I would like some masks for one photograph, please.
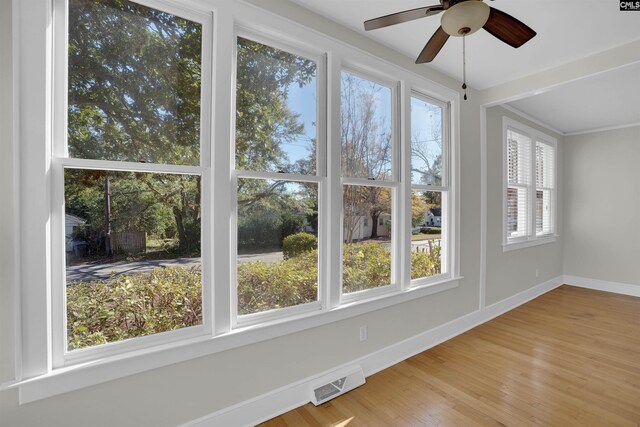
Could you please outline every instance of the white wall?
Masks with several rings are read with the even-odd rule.
[[[486,303],[492,304],[524,290],[534,285],[558,276],[562,274],[563,194],[562,166],[563,158],[563,136],[556,133],[524,118],[507,109],[498,106],[487,109],[487,231]],[[553,137],[558,141],[558,205],[558,233],[561,237],[556,242],[533,247],[504,252],[502,247],[503,225],[503,121],[504,115]],[[537,268],[539,274],[537,278],[535,273]]]
[[[12,124],[13,117],[12,110],[12,63],[10,59],[12,50],[11,31],[11,0],[0,0],[0,57],[0,226],[0,372],[0,383],[13,379],[14,375],[14,321],[13,317],[14,313],[14,243],[15,236],[13,204],[13,178],[14,170],[13,165]]]
[[[200,417],[358,358],[477,310],[480,299],[480,237],[481,221],[480,108],[478,91],[469,90],[469,101],[462,103],[460,114],[461,151],[460,156],[461,183],[460,196],[461,273],[464,277],[457,288],[332,324],[127,377],[20,406],[16,390],[0,391],[0,414],[3,426],[165,426],[172,426]],[[500,235],[501,225],[494,222],[501,216],[490,214],[488,254],[488,302],[497,301],[561,273],[561,252],[557,243],[553,248],[527,249],[507,255],[496,253],[493,238]],[[445,86],[459,90],[460,83],[425,66],[414,66],[413,60],[286,1],[276,0],[268,2],[252,1],[282,15],[409,69]],[[13,317],[15,308],[10,283],[3,281],[0,293],[2,304],[2,351],[3,379],[12,369],[10,355],[13,351],[13,323],[4,321]],[[495,184],[494,143],[490,139],[489,170],[490,207],[500,195],[501,184]],[[510,261],[521,267],[526,263],[524,254],[533,254],[538,257],[542,273],[538,279],[531,276],[532,265],[525,269],[511,266]],[[368,340],[359,343],[359,326],[368,324]],[[11,168],[10,158],[3,155],[0,160],[3,172]],[[9,34],[10,28],[2,21],[0,29],[3,39]],[[0,244],[3,251],[12,251],[3,238]],[[12,204],[2,203],[1,207],[10,213]],[[499,120],[500,110],[495,108],[494,122]],[[2,76],[3,87],[7,86],[7,77]],[[2,187],[3,202],[8,190]],[[3,129],[8,128],[3,114]],[[7,223],[3,215],[2,226]]]
[[[640,286],[640,126],[566,137],[564,171],[566,187],[565,210],[566,225],[565,229],[564,274],[580,277]]]

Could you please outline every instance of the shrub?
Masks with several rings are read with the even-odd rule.
[[[421,227],[420,229],[420,233],[425,234],[441,234],[441,228],[439,227]]]
[[[435,247],[431,253],[425,252],[411,252],[411,279],[415,279],[432,276],[441,273],[441,266],[440,247]]]
[[[295,257],[301,254],[318,248],[318,239],[313,235],[306,233],[297,233],[285,237],[282,243],[284,260]]]
[[[74,349],[182,328],[202,323],[201,273],[199,267],[172,267],[170,268],[158,268],[149,273],[117,276],[108,281],[78,282],[71,282],[67,288],[67,328],[69,349]]]
[[[317,301],[318,260],[318,253],[315,249],[303,253],[295,257],[276,263],[266,263],[259,261],[239,264],[237,272],[238,283],[237,287],[238,307],[239,314],[246,314]]]
[[[343,291],[348,293],[376,287],[389,284],[391,280],[390,276],[391,270],[391,254],[389,249],[379,243],[371,242],[357,243],[345,244],[343,248]]]
[[[67,288],[67,323],[70,350],[197,325],[202,323],[201,275],[199,267],[179,267],[157,268],[151,272],[117,276],[107,281],[71,282]],[[277,263],[267,263],[259,261],[238,264],[237,283],[238,311],[241,315],[317,301],[318,259],[318,249],[308,249]],[[382,244],[371,242],[361,243],[345,244],[343,258],[343,280],[344,292],[353,292],[390,284],[391,251]],[[432,252],[411,252],[411,278],[417,278],[439,274],[441,270],[440,247],[435,247]]]

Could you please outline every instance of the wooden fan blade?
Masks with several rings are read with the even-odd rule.
[[[525,24],[513,17],[499,10],[492,7],[490,11],[489,17],[483,28],[498,39],[516,48],[521,46],[535,36],[537,33]]]
[[[425,63],[431,62],[436,56],[442,48],[450,36],[440,26],[433,35],[427,43],[418,57],[415,62],[416,64]]]
[[[443,5],[436,5],[413,9],[384,16],[368,20],[364,22],[364,27],[366,31],[372,30],[410,21],[440,13],[443,9]]]

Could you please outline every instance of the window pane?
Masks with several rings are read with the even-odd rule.
[[[128,1],[69,0],[68,83],[68,147],[70,156],[79,158],[190,165],[199,165],[200,131],[201,54],[201,25]]]
[[[317,109],[316,62],[263,44],[239,37],[237,43],[236,122],[236,169],[247,170],[312,174],[316,172]]]
[[[536,184],[538,188],[552,188],[556,185],[554,183],[555,173],[555,149],[553,146],[540,142],[536,142]]]
[[[442,192],[412,190],[412,198],[411,202],[412,210],[411,264],[411,280],[437,275],[442,272],[441,264],[442,230],[445,226],[442,208]]]
[[[536,234],[539,235],[549,234],[553,232],[553,228],[551,210],[551,190],[537,190],[536,195]]]
[[[349,293],[391,284],[391,266],[392,252],[391,229],[392,213],[391,209],[392,201],[392,190],[387,188],[364,186],[345,185],[343,196],[344,209],[343,232],[344,241],[343,248],[343,293]],[[380,225],[381,219],[385,225]]]
[[[392,179],[392,106],[391,101],[392,93],[391,88],[387,87],[346,72],[342,72],[341,79],[341,112],[342,176],[347,177],[353,177],[380,180],[387,180]]]
[[[411,100],[411,179],[412,183],[424,184],[442,186],[442,108],[438,106],[431,104],[418,98],[412,97]]]
[[[65,169],[65,215],[68,349],[75,349],[202,324],[200,238],[200,178],[195,176]]]
[[[507,237],[511,238],[518,237],[522,237],[528,235],[528,210],[527,206],[529,206],[527,189],[519,187],[515,189],[511,187],[507,189]]]
[[[317,301],[318,271],[318,187],[316,183],[309,183],[242,178],[238,180],[237,249],[238,253],[237,280],[238,314],[240,315],[287,307]]]
[[[531,184],[531,142],[530,138],[510,129],[507,132],[507,156],[508,178],[508,183]]]

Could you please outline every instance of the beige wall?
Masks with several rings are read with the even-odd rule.
[[[486,300],[487,306],[562,274],[563,194],[562,166],[563,158],[563,136],[523,118],[509,110],[499,106],[487,109],[487,243]],[[533,247],[504,252],[502,247],[503,207],[503,116],[508,117],[558,139],[558,210],[557,214],[559,238],[556,242]],[[537,268],[539,275],[535,277]]]
[[[636,285],[640,286],[640,126],[566,137],[566,160],[564,164],[564,177],[567,189],[565,203],[566,232],[564,254],[564,274],[592,279]]]
[[[17,391],[0,392],[0,419],[3,426],[95,426],[173,426],[208,414],[363,356],[477,310],[479,304],[481,203],[480,136],[480,95],[471,89],[468,102],[462,102],[460,114],[461,149],[460,158],[461,181],[460,196],[461,273],[464,277],[458,288],[306,331],[154,370],[20,406],[17,402]],[[503,254],[499,245],[501,233],[500,214],[493,211],[501,202],[501,187],[500,138],[502,109],[490,109],[489,168],[489,220],[487,254],[487,302],[495,302],[557,275],[561,274],[561,250],[558,244]],[[285,1],[275,0],[265,5],[274,11],[418,73],[445,86],[458,90],[461,84],[425,66],[414,66],[413,60]],[[13,317],[12,287],[3,280],[0,296],[3,323],[1,340],[3,373],[11,371],[13,346],[13,324],[4,321]],[[358,338],[359,326],[368,324],[368,340],[361,343]],[[0,30],[4,40],[10,31],[3,21]],[[11,167],[11,159],[0,155],[1,165]],[[13,251],[3,239],[0,243],[2,251]],[[540,267],[541,277],[534,278],[533,268]],[[7,78],[3,76],[2,85],[7,87]],[[255,0],[262,6],[267,2]]]
[[[12,98],[11,25],[11,0],[0,0],[0,56],[0,202],[0,371],[0,383],[13,379],[14,375],[14,323],[13,319],[14,311],[14,282],[13,271],[15,259],[13,246],[15,237],[13,223],[14,217],[12,199],[14,186],[13,175],[14,171],[13,167],[12,124],[13,117],[12,110]]]

